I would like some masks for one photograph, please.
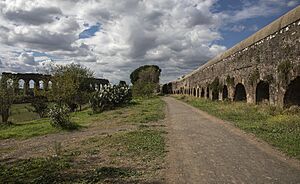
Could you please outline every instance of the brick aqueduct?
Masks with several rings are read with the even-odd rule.
[[[7,84],[11,83],[9,82],[17,84],[15,88],[16,88],[15,91],[22,92],[24,96],[25,95],[34,95],[34,90],[47,90],[51,89],[52,85],[52,77],[51,75],[47,75],[35,73],[11,73],[3,72],[2,75],[3,78],[7,79]],[[91,89],[100,89],[101,85],[108,85],[109,81],[105,79],[90,78],[89,81]]]
[[[164,85],[163,88],[164,93],[175,94],[184,94],[216,100],[221,100],[246,101],[249,103],[267,102],[272,105],[284,106],[295,105],[300,105],[300,5],[294,9],[267,26],[222,54],[214,58],[191,73],[182,78]]]

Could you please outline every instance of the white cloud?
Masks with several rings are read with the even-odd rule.
[[[223,38],[219,29],[233,22],[259,16],[266,16],[278,11],[283,6],[291,6],[291,0],[289,3],[278,0],[261,0],[256,4],[247,1],[242,9],[232,12],[224,12],[214,13],[212,9],[218,0],[153,0],[149,1],[143,0],[128,0],[124,1],[110,0],[19,0],[0,1],[0,49],[5,52],[0,52],[0,57],[5,68],[0,70],[19,71],[47,71],[47,67],[54,63],[65,64],[73,62],[82,64],[94,70],[98,77],[104,77],[115,82],[119,80],[128,80],[130,72],[141,65],[150,64],[157,64],[163,69],[163,82],[172,80],[196,68],[212,57],[223,51],[227,48],[214,42]],[[85,39],[79,39],[79,33],[87,28],[83,24],[94,25],[101,23],[101,29],[92,37]],[[25,50],[33,50],[53,56],[52,60],[48,57],[34,57],[33,53],[23,51]],[[234,29],[238,31],[245,29],[241,26]]]

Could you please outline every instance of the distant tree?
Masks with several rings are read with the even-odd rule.
[[[77,107],[82,105],[84,102],[88,102],[87,95],[91,90],[90,83],[91,78],[93,78],[93,72],[86,68],[80,65],[74,64],[63,66],[58,66],[53,69],[53,82],[54,84],[52,88],[51,99],[61,105],[64,104],[68,105],[71,111],[75,111]]]
[[[150,96],[152,95],[159,90],[159,79],[161,70],[158,66],[154,65],[145,65],[133,71],[130,76],[132,84],[133,84],[132,90],[133,96]]]
[[[2,123],[4,124],[8,124],[8,120],[10,115],[10,109],[13,103],[15,95],[14,93],[14,89],[16,84],[12,82],[13,83],[8,82],[9,80],[10,79],[4,77],[0,79],[0,111],[2,119]],[[13,81],[12,78],[11,81]]]
[[[161,71],[161,70],[158,66],[154,65],[145,65],[136,69],[132,72],[130,76],[131,82],[134,85],[137,81],[141,80],[147,82],[159,83],[159,79]],[[148,77],[150,78],[147,78]]]

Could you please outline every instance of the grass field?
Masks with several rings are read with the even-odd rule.
[[[92,114],[91,108],[80,112],[76,112],[72,114],[72,121],[82,127],[85,127],[92,123],[96,121],[102,121],[116,118],[120,121],[119,117],[124,117],[121,119],[123,123],[130,123],[134,124],[147,122],[162,119],[164,115],[163,111],[157,112],[157,109],[163,108],[163,104],[159,101],[154,99],[151,100],[135,99],[129,106],[111,111],[107,111],[100,114]],[[63,130],[56,129],[50,125],[50,120],[47,118],[39,119],[38,115],[32,112],[28,112],[26,108],[29,104],[23,104],[19,105],[14,105],[12,109],[12,115],[11,119],[14,125],[8,126],[0,126],[0,139],[17,138],[24,139],[32,137],[37,136],[43,135],[51,133],[56,133]],[[122,116],[122,113],[126,111],[133,116]]]
[[[6,183],[151,183],[161,181],[163,177],[162,174],[165,152],[165,145],[163,125],[159,120],[164,119],[164,102],[159,98],[154,98],[150,99],[136,99],[128,106],[99,114],[91,114],[90,109],[72,114],[72,120],[81,126],[84,131],[75,131],[72,135],[78,134],[77,139],[71,139],[67,134],[64,139],[64,143],[53,141],[48,150],[52,150],[54,154],[48,157],[49,151],[40,154],[42,155],[21,159],[17,159],[12,161],[6,160],[0,162],[0,181]],[[0,131],[1,138],[21,138],[21,141],[35,136],[47,134],[52,134],[54,139],[57,132],[64,134],[63,130],[58,130],[51,127],[48,119],[41,119],[26,122],[12,127],[3,127]],[[125,130],[108,131],[121,126],[129,127]],[[98,134],[97,131],[90,135],[88,131],[100,130]],[[31,149],[28,153],[24,153],[24,155],[30,155]],[[15,146],[11,144],[11,149],[14,150]],[[0,151],[0,155],[6,153]],[[37,152],[32,149],[32,153]]]
[[[9,117],[9,121],[19,124],[23,122],[39,119],[39,115],[38,114],[33,112],[29,112],[27,109],[27,107],[30,107],[30,104],[28,103],[26,104],[16,104],[12,105],[11,112],[11,116]],[[0,124],[2,120],[0,117]]]
[[[263,105],[254,105],[248,104],[241,102],[223,102],[207,100],[194,97],[184,96],[176,96],[174,97],[185,102],[193,106],[209,113],[221,119],[231,122],[236,126],[247,132],[252,133],[274,146],[278,148],[285,153],[290,156],[300,159],[300,112],[293,112],[279,108],[271,106]]]

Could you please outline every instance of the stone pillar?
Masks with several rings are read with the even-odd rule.
[[[25,97],[28,93],[29,87],[29,81],[28,80],[24,80],[24,84],[23,91]]]
[[[48,87],[49,81],[48,80],[44,81],[44,82],[43,86],[45,91],[49,90],[48,89]]]

